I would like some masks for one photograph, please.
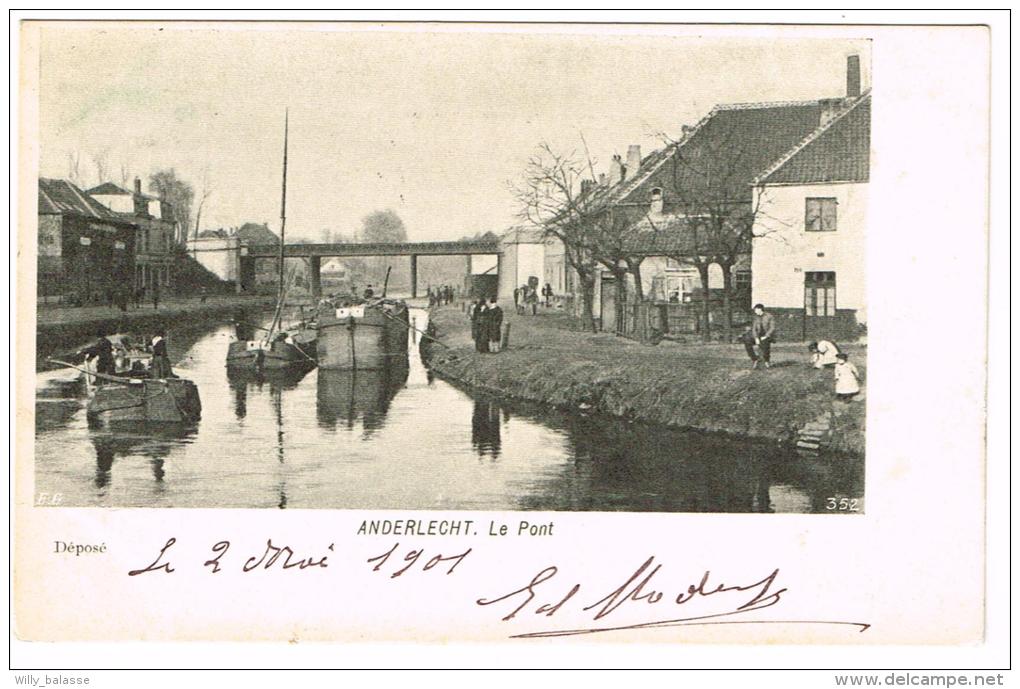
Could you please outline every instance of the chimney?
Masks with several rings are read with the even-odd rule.
[[[820,117],[819,126],[824,126],[841,112],[845,107],[845,101],[841,98],[833,98],[831,99],[822,99],[818,101],[820,108]]]
[[[600,186],[606,186],[607,181],[607,177],[606,173],[599,173],[598,180],[599,187]]]
[[[140,178],[136,177],[134,181],[134,191],[135,195],[142,195],[142,189],[141,182]]]
[[[655,216],[660,216],[664,210],[664,202],[662,189],[656,188],[651,190],[650,201],[650,215]]]
[[[614,154],[610,163],[608,181],[610,186],[618,184],[623,180],[624,172],[622,160],[618,154]]]
[[[860,60],[858,55],[849,55],[847,59],[846,88],[846,94],[847,98],[855,98],[861,96],[861,85]]]
[[[582,179],[580,186],[581,195],[583,196],[589,193],[593,184],[593,180],[587,179]]]
[[[641,161],[641,149],[639,145],[628,145],[627,159],[625,171],[626,179],[629,180],[635,177],[640,169]]]

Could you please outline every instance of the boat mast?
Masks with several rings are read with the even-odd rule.
[[[283,158],[282,191],[281,200],[281,221],[278,263],[278,300],[273,322],[267,336],[267,341],[270,340],[278,324],[281,326],[283,302],[285,297],[284,274],[284,257],[286,210],[286,194],[287,172],[289,117],[289,107],[285,112],[285,128]]]

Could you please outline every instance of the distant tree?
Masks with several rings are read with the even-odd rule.
[[[109,181],[109,174],[110,168],[107,153],[104,151],[97,154],[93,154],[91,158],[96,171],[97,184],[101,184]]]
[[[149,190],[157,195],[160,199],[169,203],[172,207],[175,220],[179,223],[179,241],[185,241],[188,229],[192,227],[192,204],[194,197],[194,191],[191,185],[178,177],[177,172],[172,168],[155,171],[149,175]]]
[[[86,182],[85,177],[81,169],[81,153],[76,151],[68,152],[68,177],[69,181],[79,187],[86,187]]]
[[[362,221],[361,237],[362,241],[370,243],[399,243],[407,241],[407,235],[404,223],[393,210],[388,209],[383,211],[376,211],[364,217]]]
[[[122,161],[120,164],[120,182],[123,187],[127,188],[130,184],[132,180],[131,167],[130,162],[126,161]]]
[[[214,192],[210,185],[208,173],[208,167],[203,171],[202,186],[202,190],[200,195],[195,219],[194,236],[197,238],[199,234],[202,211],[209,197]]]

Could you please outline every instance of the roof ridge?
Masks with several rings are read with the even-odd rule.
[[[774,173],[801,151],[827,131],[835,124],[844,118],[866,100],[870,100],[871,90],[869,89],[863,93],[847,108],[817,128],[754,178],[751,182],[752,186],[756,186]]]
[[[821,100],[830,100],[828,99],[812,99],[814,100],[788,101],[779,101],[767,102],[769,101],[717,104],[712,111],[722,111],[748,109],[761,109],[779,107],[802,107],[818,105]]]
[[[111,181],[107,181],[101,183],[90,189],[85,191],[85,193],[90,194],[96,190],[105,187],[112,187],[127,195],[134,195],[133,191]]]
[[[607,195],[617,188],[631,190],[636,188],[645,181],[670,159],[671,155],[662,155],[658,161],[653,165],[646,167],[642,165],[637,175],[629,180],[624,180],[606,190]],[[707,113],[693,126],[683,133],[681,139],[668,144],[650,154],[649,158],[659,152],[665,153],[670,148],[677,149],[689,142],[695,133],[704,127],[707,122],[714,116],[716,109],[714,108]]]

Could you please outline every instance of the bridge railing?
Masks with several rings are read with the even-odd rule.
[[[501,253],[499,241],[442,241],[438,242],[371,243],[344,243],[316,244],[310,243],[284,244],[284,257],[337,256],[360,256],[431,255],[480,255]],[[256,258],[270,258],[278,256],[279,248],[277,244],[248,245],[242,249],[243,255]]]

